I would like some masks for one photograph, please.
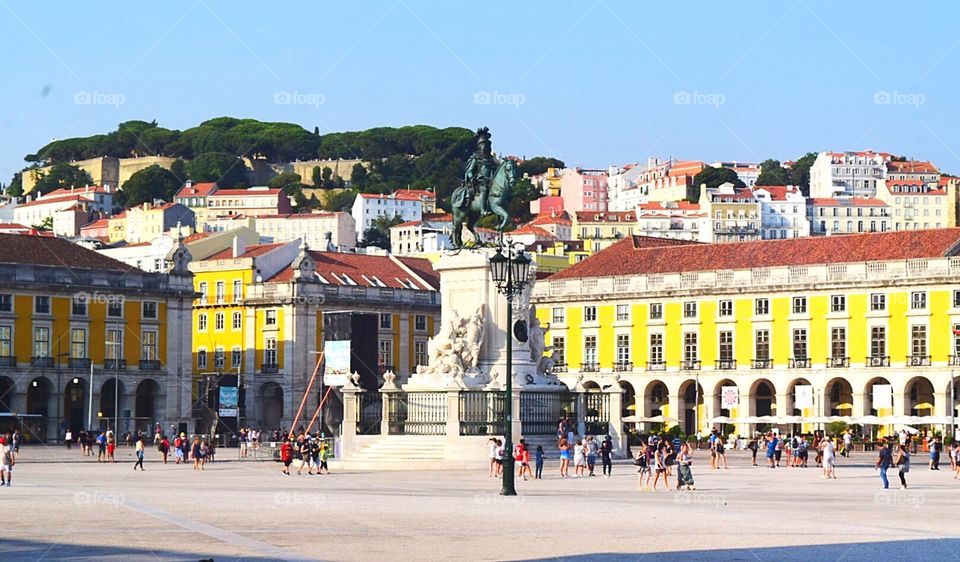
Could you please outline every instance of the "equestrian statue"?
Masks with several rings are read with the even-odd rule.
[[[481,217],[492,214],[499,217],[500,221],[496,229],[502,233],[509,220],[509,213],[503,206],[510,200],[516,180],[517,172],[516,162],[507,158],[499,163],[492,153],[489,129],[485,127],[478,130],[475,135],[476,149],[467,161],[463,182],[452,192],[451,201],[453,220],[452,245],[458,249],[463,248],[462,229],[465,222],[467,228],[473,235],[475,240],[479,240],[474,225]]]

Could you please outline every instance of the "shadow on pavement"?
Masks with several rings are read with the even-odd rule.
[[[132,560],[175,560],[180,561],[219,560],[234,560],[253,561],[279,560],[279,558],[255,557],[238,557],[230,555],[220,555],[198,554],[183,550],[168,548],[161,550],[135,547],[95,546],[69,543],[70,537],[66,536],[63,541],[55,544],[29,540],[0,538],[0,560],[7,562],[19,561],[94,560],[100,561],[107,560],[123,561]]]

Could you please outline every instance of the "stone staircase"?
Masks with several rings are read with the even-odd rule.
[[[446,466],[446,436],[420,436],[390,435],[382,438],[364,447],[342,459],[339,463],[341,467],[362,470],[391,469],[420,469],[431,465]]]

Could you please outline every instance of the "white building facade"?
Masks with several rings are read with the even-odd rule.
[[[754,196],[760,204],[761,222],[761,239],[780,239],[806,237],[810,235],[810,224],[807,217],[806,200],[797,186],[760,186],[753,190]]]

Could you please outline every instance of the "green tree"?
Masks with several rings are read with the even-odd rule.
[[[788,185],[790,178],[787,169],[783,168],[780,162],[774,159],[768,159],[760,163],[761,171],[755,185],[762,186],[779,186]]]
[[[368,172],[366,167],[359,163],[357,163],[352,167],[351,174],[351,186],[362,189],[367,185],[368,179]]]
[[[170,171],[181,183],[185,183],[189,176],[187,171],[186,164],[184,160],[178,158],[171,164]]]
[[[47,216],[41,223],[33,225],[31,227],[38,230],[49,231],[53,229],[53,216]]]
[[[520,223],[527,222],[533,218],[530,209],[530,201],[537,199],[542,195],[529,179],[525,178],[517,181],[514,187],[513,195],[505,208],[515,223]]]
[[[700,193],[700,186],[704,184],[709,188],[715,188],[725,183],[731,183],[736,187],[740,188],[745,187],[744,182],[738,178],[737,174],[732,170],[728,168],[718,168],[711,166],[707,166],[699,173],[694,178],[693,185],[688,186],[686,199],[691,202],[696,203],[699,201]]]
[[[332,179],[333,171],[330,167],[324,166],[321,171],[322,187],[325,188],[330,188],[334,187],[334,183]]]
[[[538,156],[523,161],[518,166],[518,176],[522,177],[526,174],[532,176],[542,174],[546,172],[548,168],[565,168],[564,161],[550,157]]]
[[[810,169],[817,157],[817,153],[809,152],[797,160],[790,170],[791,183],[799,187],[804,197],[809,197],[810,179]]]
[[[269,180],[268,187],[275,188],[281,188],[287,195],[295,195],[301,192],[303,187],[300,175],[292,172],[285,172],[275,176]]]
[[[236,156],[228,153],[218,152],[210,152],[201,154],[189,162],[186,168],[190,179],[196,182],[217,182],[220,187],[227,188],[237,187],[246,182],[246,169],[244,163]]]
[[[33,191],[35,195],[45,194],[58,189],[65,188],[77,188],[91,185],[93,181],[91,177],[87,172],[76,166],[69,164],[62,163],[60,164],[55,164],[47,171],[41,172]]]
[[[22,184],[22,180],[23,172],[16,172],[13,176],[10,183],[6,188],[6,194],[11,197],[20,197],[23,191]]]
[[[355,189],[345,189],[338,192],[326,192],[324,204],[320,207],[324,210],[333,212],[342,211],[349,212],[358,193]]]
[[[313,166],[311,177],[313,186],[317,188],[321,187],[323,183],[322,172],[321,168],[318,166]]]
[[[179,179],[170,171],[156,164],[136,172],[124,183],[122,191],[123,197],[123,204],[128,207],[132,207],[159,199],[166,201],[172,201],[175,194],[182,184]]]
[[[386,250],[390,250],[390,228],[403,222],[402,218],[398,214],[391,217],[380,216],[373,220],[370,227],[364,231],[360,246],[365,247],[374,246],[382,248]]]

